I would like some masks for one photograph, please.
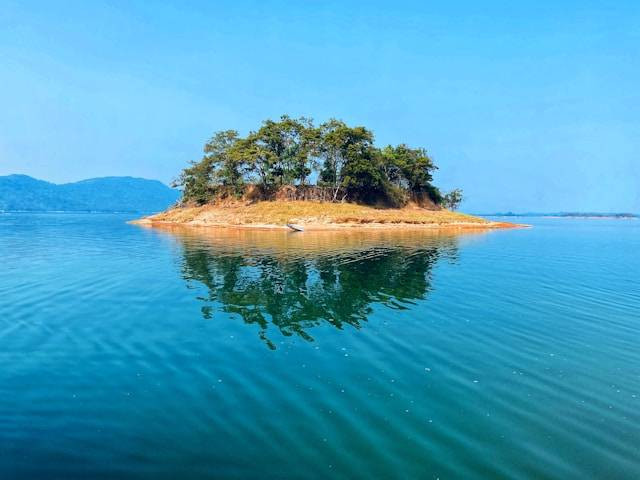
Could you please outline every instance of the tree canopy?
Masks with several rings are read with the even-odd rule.
[[[175,183],[183,188],[183,203],[203,204],[227,197],[242,197],[250,184],[258,189],[262,198],[268,198],[287,186],[299,189],[314,187],[328,193],[323,198],[333,201],[347,201],[402,206],[411,201],[429,201],[440,206],[445,198],[432,183],[432,174],[437,167],[425,149],[410,147],[404,144],[379,148],[375,146],[373,132],[362,126],[351,127],[341,120],[331,119],[317,126],[309,117],[292,118],[284,114],[279,120],[265,120],[259,129],[242,138],[235,129],[217,132],[205,145],[202,159],[185,168]]]

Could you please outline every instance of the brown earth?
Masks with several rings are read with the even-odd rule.
[[[221,204],[192,207],[178,207],[132,222],[142,224],[173,224],[197,226],[287,229],[286,224],[302,225],[307,230],[319,230],[353,228],[449,228],[511,228],[522,226],[505,222],[493,222],[482,218],[443,209],[433,210],[412,205],[402,208],[379,208],[351,203],[338,203],[311,201],[293,201],[275,200],[250,203],[242,202],[228,202]]]

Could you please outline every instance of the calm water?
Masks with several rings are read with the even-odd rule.
[[[640,478],[640,222],[630,220],[528,219],[536,228],[466,235],[311,233],[155,230],[125,224],[126,216],[0,214],[0,479],[147,478],[488,478],[497,479]]]

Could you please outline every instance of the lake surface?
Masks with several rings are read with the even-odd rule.
[[[149,478],[347,478],[640,479],[640,222],[633,220],[526,219],[535,228],[460,235],[382,232],[365,234],[165,229],[151,229],[126,224],[127,215],[1,214],[0,227],[0,479]]]

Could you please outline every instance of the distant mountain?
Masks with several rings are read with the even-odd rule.
[[[128,177],[102,177],[64,184],[54,184],[24,175],[0,176],[0,211],[85,211],[108,212],[154,212],[163,210],[176,202],[180,195],[179,191],[170,188],[159,181]]]

